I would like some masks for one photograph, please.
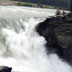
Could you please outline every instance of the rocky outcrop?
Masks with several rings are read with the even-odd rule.
[[[0,72],[11,72],[12,68],[10,67],[4,66],[0,66]]]
[[[47,53],[49,54],[52,53],[57,53],[59,57],[63,59],[68,62],[68,63],[72,65],[72,14],[71,13],[65,16],[59,16],[48,18],[43,22],[39,23],[39,24],[36,29],[37,29],[37,32],[42,36],[44,36],[47,41],[46,47],[48,51]]]

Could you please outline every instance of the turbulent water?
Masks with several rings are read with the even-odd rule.
[[[49,13],[50,10],[43,9],[32,8],[20,7],[12,7],[6,6],[8,7],[0,7],[1,12],[0,13],[0,65],[12,67],[12,72],[72,72],[72,70],[71,66],[69,66],[66,62],[62,62],[61,58],[60,60],[59,57],[55,54],[47,55],[45,45],[46,43],[45,38],[44,38],[37,33],[36,31],[36,27],[40,21],[41,22],[44,21],[46,17],[50,16],[48,15],[54,15],[51,12],[55,11],[56,10],[51,10],[52,11],[50,12]]]

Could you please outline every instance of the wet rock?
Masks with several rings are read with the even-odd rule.
[[[4,66],[0,66],[0,72],[11,72],[12,68],[10,67]]]
[[[70,64],[72,65],[72,14],[69,14],[65,16],[60,16],[48,18],[43,22],[39,23],[39,24],[36,29],[37,29],[37,31],[40,35],[45,37],[46,41],[47,41],[46,48],[48,51],[47,53],[49,54],[54,53],[58,54],[58,56],[66,61]]]

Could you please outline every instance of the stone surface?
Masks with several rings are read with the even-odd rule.
[[[43,22],[40,23],[37,27],[38,28],[36,28],[38,33],[42,36],[44,36],[47,41],[46,47],[49,52],[48,53],[48,54],[53,53],[57,53],[59,57],[63,59],[68,62],[68,63],[72,65],[72,14],[71,13],[65,16],[59,16],[48,18]]]
[[[0,66],[0,72],[11,72],[12,68],[10,67],[4,66]]]

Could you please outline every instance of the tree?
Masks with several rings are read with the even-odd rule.
[[[70,10],[72,13],[72,0],[71,0],[70,5]]]

